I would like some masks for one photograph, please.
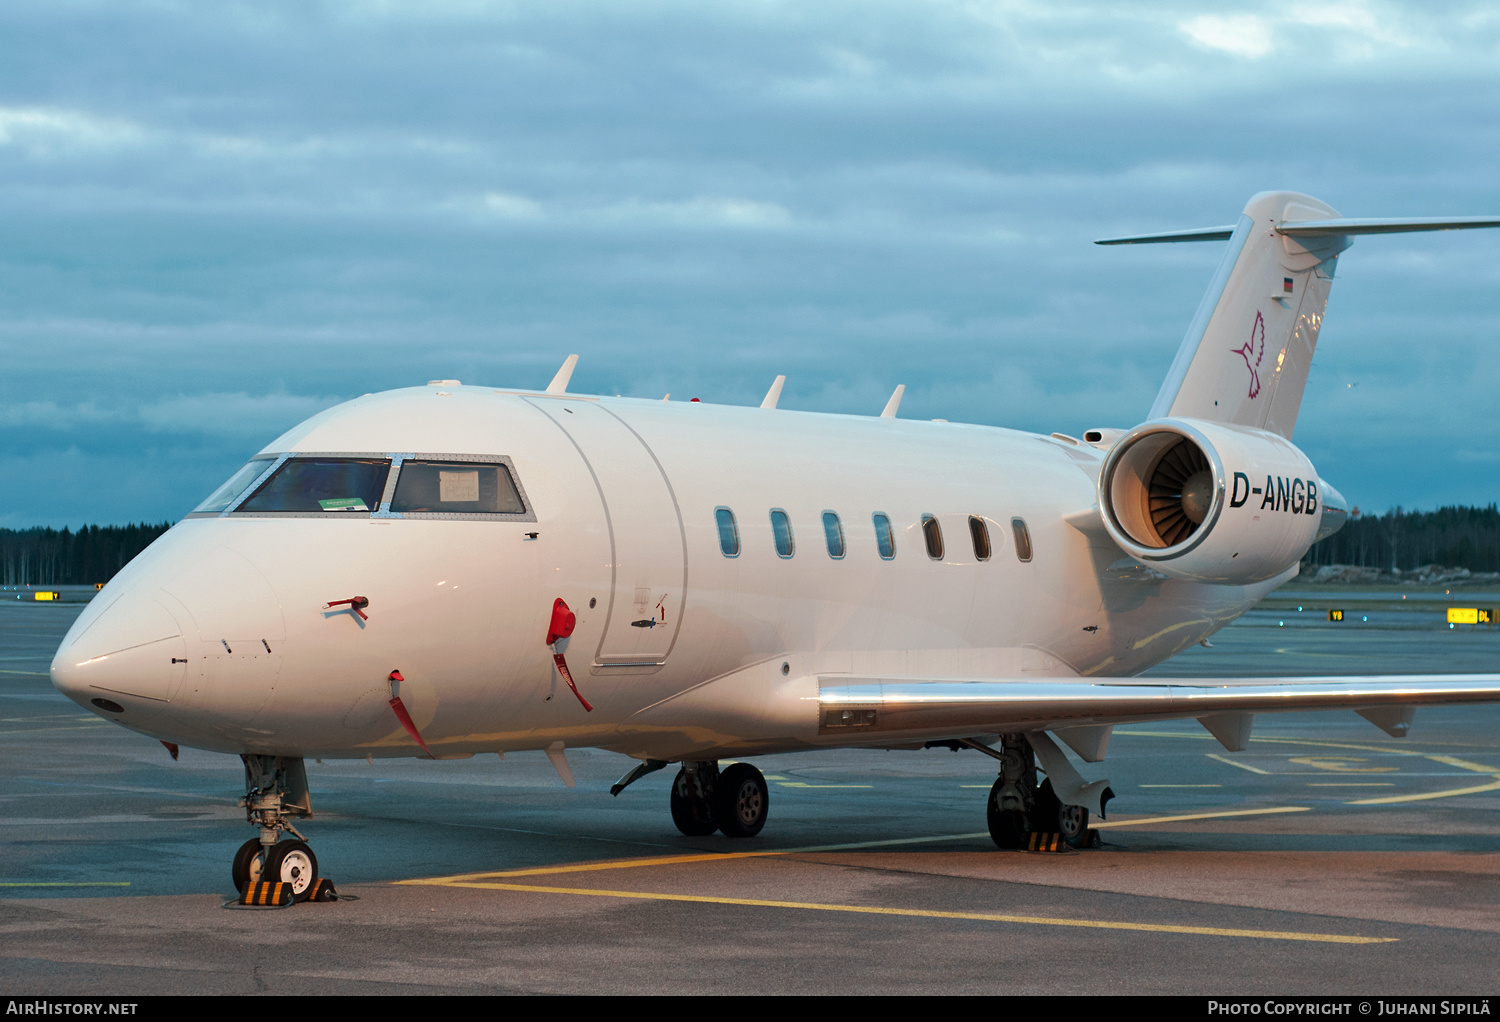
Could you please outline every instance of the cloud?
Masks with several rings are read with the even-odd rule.
[[[95,116],[78,110],[37,107],[0,107],[0,146],[9,145],[16,146],[34,154],[46,154],[61,150],[113,148],[142,142],[146,133],[137,125],[128,121]]]
[[[792,222],[792,215],[778,203],[735,198],[696,198],[680,201],[648,201],[633,198],[606,206],[598,214],[606,220],[689,228],[729,227],[758,229],[789,226]]]
[[[239,437],[270,437],[338,402],[338,398],[295,395],[283,393],[252,395],[241,392],[182,395],[141,407],[138,412],[140,420],[152,429],[163,432],[208,434]]]
[[[1202,15],[1182,22],[1179,29],[1195,43],[1203,47],[1253,59],[1266,56],[1274,50],[1271,24],[1262,17],[1246,14],[1228,15]]]
[[[539,202],[523,196],[500,192],[486,192],[482,200],[485,210],[493,215],[506,219],[525,220],[536,220],[544,216],[544,208]]]
[[[1230,222],[1252,192],[1286,186],[1319,195],[1350,217],[1499,212],[1500,17],[1476,2],[1434,6],[1392,1],[1133,5],[995,0],[652,3],[264,3],[213,10],[186,5],[76,5],[20,1],[0,6],[0,274],[0,453],[46,470],[48,453],[76,445],[90,470],[151,455],[180,495],[80,484],[93,516],[122,519],[195,502],[257,446],[335,398],[440,378],[540,388],[570,351],[582,354],[573,390],[755,404],[778,372],[789,376],[783,407],[875,413],[899,382],[909,417],[966,419],[1046,431],[1130,424],[1148,408],[1221,253],[1216,245],[1096,249],[1095,237]],[[1487,413],[1499,380],[1496,237],[1483,231],[1441,235],[1362,239],[1343,259],[1297,439],[1352,501],[1413,504],[1490,484],[1478,466],[1430,455]]]
[[[64,406],[52,400],[12,403],[0,408],[0,426],[15,428],[28,427],[50,432],[74,432],[108,428],[139,428],[151,433],[182,434],[255,439],[271,437],[343,399],[334,397],[320,397],[275,393],[260,395],[212,392],[161,399],[144,405],[103,407],[93,401]]]

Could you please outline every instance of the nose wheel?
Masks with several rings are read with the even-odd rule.
[[[293,840],[278,843],[272,847],[267,857],[266,865],[262,875],[263,879],[286,883],[292,888],[294,902],[301,902],[310,897],[318,875],[317,860],[310,847],[303,841]]]
[[[264,871],[265,859],[265,847],[258,838],[252,838],[243,844],[235,854],[232,861],[232,878],[235,890],[243,892],[248,884],[259,882]]]

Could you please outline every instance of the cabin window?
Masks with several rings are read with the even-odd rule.
[[[782,509],[773,509],[770,514],[777,554],[783,558],[793,557],[794,547],[792,528],[787,514]]]
[[[715,515],[721,551],[725,557],[733,558],[738,556],[740,552],[740,542],[735,517],[732,511],[726,507],[720,507],[715,510]]]
[[[823,525],[828,552],[832,559],[842,559],[846,552],[845,542],[840,520],[837,514],[831,511],[825,511],[822,516]]]
[[[406,514],[524,514],[525,507],[506,465],[465,461],[405,460],[401,466],[390,511]]]
[[[882,513],[873,514],[873,520],[878,551],[881,558],[888,560],[893,559],[896,551],[893,531],[888,516]]]
[[[968,520],[974,554],[977,561],[986,561],[991,557],[992,549],[987,525],[983,518],[976,516],[970,516]]]
[[[1030,562],[1032,558],[1032,545],[1031,540],[1026,522],[1021,517],[1014,517],[1011,522],[1017,557],[1022,562]]]
[[[922,515],[921,524],[927,551],[930,558],[939,561],[943,559],[944,551],[943,539],[940,524],[934,515]]]
[[[220,513],[233,504],[273,463],[276,458],[268,456],[254,459],[242,467],[226,482],[219,487],[191,513],[197,514]]]
[[[391,462],[384,458],[305,457],[289,459],[236,510],[243,512],[369,513],[378,509]]]

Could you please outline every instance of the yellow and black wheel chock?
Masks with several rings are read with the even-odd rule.
[[[340,897],[331,881],[320,877],[314,883],[307,900],[315,902],[328,902],[340,900]]]
[[[276,907],[285,907],[291,905],[294,899],[292,885],[288,883],[266,881],[246,884],[237,904],[243,906]]]
[[[1066,852],[1072,850],[1061,833],[1033,832],[1029,835],[1027,850],[1031,852]]]
[[[1084,837],[1077,845],[1070,845],[1061,833],[1033,832],[1029,835],[1027,850],[1031,852],[1056,853],[1065,853],[1081,848],[1097,847],[1101,843],[1097,830],[1089,827]]]

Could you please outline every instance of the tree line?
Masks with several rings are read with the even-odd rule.
[[[121,526],[85,525],[75,532],[67,528],[0,529],[0,574],[6,586],[89,584],[105,583],[147,546],[170,528],[171,523],[142,523]]]
[[[1405,571],[1431,563],[1478,572],[1500,571],[1500,510],[1494,502],[1487,507],[1444,507],[1432,512],[1406,511],[1399,507],[1380,515],[1352,516],[1340,532],[1314,545],[1304,558],[1304,565],[1318,566],[1335,564]]]

